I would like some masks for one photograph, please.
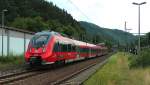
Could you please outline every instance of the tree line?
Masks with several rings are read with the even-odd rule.
[[[139,38],[142,38],[140,39],[141,47],[146,47],[150,46],[150,32],[147,33]]]
[[[66,34],[70,36],[77,37],[81,36],[84,32],[85,33],[84,29],[80,26],[79,22],[78,22],[74,19],[73,18],[68,12],[63,9],[61,9],[55,5],[51,2],[50,2],[43,0],[1,0],[0,3],[0,11],[4,10],[2,9],[6,9],[9,11],[5,12],[5,25],[18,28],[21,29],[30,30],[28,31],[38,32],[44,30],[51,30],[59,32]],[[0,18],[0,24],[1,22],[1,16]]]

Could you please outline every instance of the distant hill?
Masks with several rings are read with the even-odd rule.
[[[106,40],[110,41],[114,43],[119,43],[123,45],[125,45],[127,42],[129,44],[135,42],[136,38],[135,36],[130,33],[122,31],[123,30],[113,29],[103,28],[96,25],[92,23],[81,21],[80,20],[80,25],[85,29],[88,35],[93,37],[96,36],[94,37],[100,36],[97,38],[99,38],[101,42],[106,41]]]

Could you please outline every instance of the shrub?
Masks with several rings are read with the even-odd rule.
[[[140,53],[141,54],[136,56],[130,57],[129,56],[130,63],[129,63],[131,68],[134,67],[145,67],[150,66],[150,48],[145,48],[147,49],[143,49]]]
[[[10,63],[11,64],[20,64],[24,63],[24,56],[23,55],[13,56],[15,55],[11,55],[9,56],[3,56],[5,57],[0,56],[0,63],[2,64],[6,64]]]

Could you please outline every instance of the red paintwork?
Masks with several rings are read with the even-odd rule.
[[[76,59],[78,54],[79,55],[81,56],[79,57],[88,57],[93,56],[91,57],[95,56],[100,55],[98,56],[103,55],[102,50],[105,49],[105,50],[108,48],[104,47],[106,48],[103,47],[103,48],[100,46],[93,46],[95,45],[91,46],[93,45],[90,46],[86,44],[84,46],[83,44],[78,46],[78,47],[83,48],[87,48],[101,50],[100,52],[92,53],[84,53],[78,52],[80,53],[76,52],[53,52],[53,48],[56,41],[56,40],[63,41],[64,41],[64,40],[68,42],[72,42],[77,43],[77,41],[73,41],[73,40],[68,38],[56,35],[53,35],[48,42],[48,44],[43,47],[41,47],[37,49],[33,48],[29,42],[28,48],[25,54],[25,59],[28,63],[29,61],[29,60],[32,56],[37,57],[41,57],[42,61],[49,62],[54,62],[62,60]],[[45,48],[45,52],[43,52],[43,48]]]

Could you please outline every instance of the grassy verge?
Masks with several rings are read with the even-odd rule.
[[[130,66],[130,59],[128,58],[133,57],[134,57],[134,55],[120,52],[117,53],[109,58],[108,63],[103,67],[100,69],[86,81],[85,80],[84,85],[150,85],[150,67],[143,68],[139,68],[131,69]]]
[[[23,55],[13,56],[9,55],[11,56],[7,56],[1,57],[0,55],[0,70],[6,68],[10,66],[14,66],[23,64],[25,61],[24,60],[24,56]]]

